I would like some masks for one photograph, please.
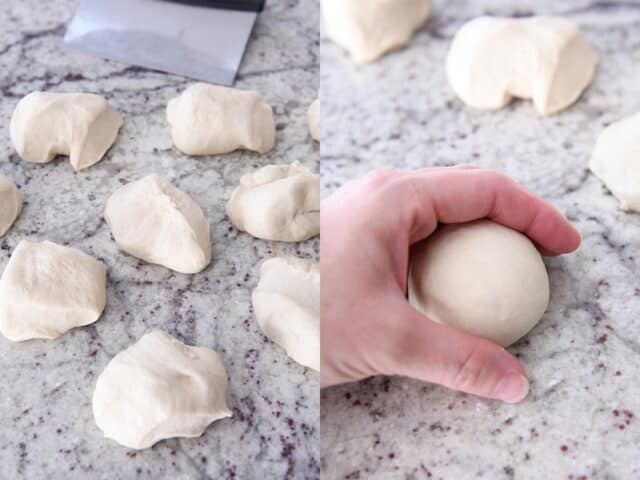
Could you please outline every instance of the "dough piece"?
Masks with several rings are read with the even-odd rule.
[[[99,162],[114,142],[123,123],[122,118],[108,103],[104,97],[95,94],[77,93],[64,93],[32,92],[19,102],[12,116],[10,126],[10,136],[15,148],[23,160],[38,163],[47,163],[54,159],[56,155],[68,155],[72,166],[77,171],[85,169]]]
[[[120,248],[131,255],[151,263],[162,265],[172,270],[185,274],[198,273],[208,266],[211,260],[211,249],[210,226],[201,208],[190,196],[174,187],[167,179],[154,174],[124,186],[119,189],[109,198],[105,212],[105,218],[115,240]]]
[[[21,212],[22,206],[22,202],[20,193],[15,184],[7,177],[0,175],[0,237],[4,236],[9,230]]]
[[[187,346],[163,331],[155,331],[145,335],[136,343],[118,354],[111,360],[98,378],[92,400],[92,405],[95,422],[107,437],[128,448],[139,449],[148,448],[163,439],[175,437],[200,437],[212,421],[232,416],[226,402],[226,396],[228,380],[225,368],[216,352],[208,348]]]
[[[256,91],[246,91],[201,83],[190,85],[181,95],[169,101],[167,108],[167,120],[170,125],[173,142],[178,149],[189,155],[209,155],[227,153],[241,148],[265,154],[273,148],[275,140],[275,126],[272,109]]]
[[[610,125],[599,135],[589,166],[592,172],[600,178],[620,202],[620,206],[623,210],[640,212],[640,113],[631,116]]]
[[[310,134],[312,138],[319,142],[321,137],[320,122],[320,100],[316,99],[311,105],[308,110],[307,117]]]
[[[267,240],[290,242],[304,241],[319,234],[320,226],[320,201],[319,196],[320,176],[312,173],[298,162],[288,165],[270,165],[242,176],[239,187],[235,189],[227,205],[227,212],[236,229],[247,232],[255,237]]]
[[[253,308],[260,327],[266,336],[274,342],[284,348],[289,356],[298,363],[318,371],[320,370],[320,273],[318,265],[298,258],[289,257],[285,258],[273,258],[266,261],[261,265],[259,283],[252,295]]]
[[[106,269],[104,265],[90,256],[76,249],[62,246],[47,241],[40,243],[24,240],[16,247],[0,280],[0,330],[5,337],[12,341],[20,341],[37,338],[52,339],[56,338],[72,328],[93,323],[101,316],[106,304]]]
[[[481,109],[498,109],[508,104],[514,97],[532,99],[535,110],[542,115],[555,113],[573,104],[592,81],[598,61],[596,53],[583,39],[576,24],[562,18],[537,16],[524,18],[479,17],[467,23],[456,33],[448,55],[446,68],[449,82],[456,94],[468,105]]]
[[[326,33],[334,42],[349,51],[354,61],[358,64],[364,64],[377,59],[387,52],[401,47],[407,43],[413,34],[429,17],[431,4],[431,0],[322,0],[322,10]]]
[[[412,253],[408,285],[410,303],[430,319],[507,346],[515,342],[533,328],[545,312],[549,299],[549,283],[547,273],[541,256],[531,241],[521,233],[488,220],[481,220],[469,223],[444,226],[431,237],[417,246]]]

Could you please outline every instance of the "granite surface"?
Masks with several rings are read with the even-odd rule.
[[[519,405],[509,405],[458,393],[433,385],[403,378],[376,378],[323,391],[321,399],[322,467],[326,479],[348,478],[465,479],[640,479],[640,418],[640,215],[624,213],[586,166],[597,135],[611,122],[640,110],[640,3],[578,0],[473,1],[435,0],[433,15],[408,46],[368,66],[354,67],[345,52],[325,38],[321,43],[321,90],[323,117],[322,176],[325,196],[350,179],[379,167],[407,169],[469,162],[501,170],[557,205],[577,226],[585,237],[579,252],[547,261],[553,295],[546,315],[528,336],[510,349],[521,360],[532,380],[530,395]],[[516,101],[499,112],[480,112],[464,106],[448,87],[444,70],[446,53],[454,32],[466,21],[483,13],[505,15],[558,14],[579,23],[588,42],[598,51],[601,61],[593,84],[574,107],[549,118],[538,117],[528,101]]]
[[[318,5],[314,0],[269,0],[253,34],[235,86],[259,90],[273,107],[277,125],[275,150],[265,156],[244,152],[212,157],[191,158],[173,149],[165,116],[165,104],[191,82],[184,78],[64,51],[60,46],[65,27],[77,4],[71,0],[14,0],[0,4],[0,172],[15,179],[25,199],[24,209],[14,228],[0,242],[0,270],[4,269],[13,249],[21,239],[49,240],[70,245],[100,258],[108,267],[108,304],[102,317],[92,326],[73,330],[56,341],[10,342],[0,336],[0,479],[36,478],[63,479],[100,479],[317,478],[319,474],[318,374],[300,366],[263,336],[252,313],[249,295],[257,283],[259,263],[273,255],[289,255],[318,259],[318,240],[295,244],[265,242],[236,231],[227,218],[223,206],[243,173],[263,165],[298,160],[315,171],[319,168],[319,148],[308,136],[305,110],[318,94]],[[235,416],[214,423],[201,438],[164,440],[149,450],[134,452],[104,438],[92,419],[91,399],[96,379],[109,360],[144,334],[158,327],[190,344],[211,347],[219,352],[230,377],[228,400]],[[118,251],[102,216],[107,198],[117,187],[153,172],[163,174],[198,201],[212,225],[213,262],[203,273],[189,276],[144,263]],[[34,90],[91,92],[105,95],[125,118],[118,140],[100,164],[76,174],[65,157],[43,166],[20,161],[9,141],[9,119],[18,99]]]

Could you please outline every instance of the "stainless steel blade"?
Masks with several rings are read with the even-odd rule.
[[[82,0],[65,34],[64,45],[70,49],[90,53],[114,60],[178,74],[223,85],[232,85],[257,15],[253,12],[236,11],[189,5],[160,0]]]

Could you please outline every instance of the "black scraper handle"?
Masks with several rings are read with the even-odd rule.
[[[170,0],[175,2],[200,6],[234,10],[260,12],[263,10],[265,4],[265,0]]]

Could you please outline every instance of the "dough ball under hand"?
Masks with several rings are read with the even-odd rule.
[[[264,154],[273,148],[275,140],[275,126],[272,109],[257,92],[218,86],[201,83],[190,85],[180,96],[169,101],[167,108],[167,117],[174,145],[186,155],[210,155],[226,153],[239,149],[245,149]]]
[[[298,258],[290,257],[286,258],[272,258],[262,263],[260,270],[260,281],[252,295],[252,303],[257,320],[262,330],[268,338],[285,349],[289,357],[301,364],[317,371],[320,371],[320,273],[318,265]]]
[[[227,212],[234,226],[241,231],[245,231],[255,237],[267,240],[290,242],[304,241],[319,234],[320,228],[320,176],[312,173],[298,162],[288,165],[269,165],[242,176],[239,185],[233,193],[227,205]]]
[[[448,54],[446,66],[448,80],[456,95],[469,105],[481,109],[498,109],[504,107],[514,98],[532,99],[535,110],[542,115],[552,114],[564,109],[575,102],[592,81],[598,61],[597,55],[582,37],[577,25],[563,18],[538,16],[522,18],[507,18],[483,16],[472,20],[461,27],[455,36]]]
[[[119,130],[123,123],[121,116],[108,103],[104,97],[95,94],[79,93],[65,93],[33,92],[20,100],[11,118],[10,133],[11,139],[18,153],[23,160],[38,163],[48,163],[58,155],[69,155],[71,166],[77,171],[85,169],[99,162],[115,141]]]
[[[15,184],[7,177],[0,175],[0,237],[4,236],[9,230],[21,212],[22,206],[22,201],[20,193]]]
[[[412,305],[432,320],[493,341],[503,346],[511,345],[531,330],[544,314],[549,301],[549,280],[541,255],[528,237],[514,230],[487,220],[480,220],[474,222],[441,226],[431,237],[413,247],[411,256],[408,283],[409,300]]]
[[[127,253],[150,263],[162,265],[172,270],[185,274],[198,273],[208,266],[211,260],[211,247],[210,226],[201,208],[190,196],[173,186],[167,179],[154,174],[121,187],[109,198],[105,212],[106,221],[118,246]]]
[[[431,6],[431,0],[322,0],[321,5],[323,18],[327,36],[337,44],[349,51],[353,60],[358,64],[364,64],[375,60],[391,50],[401,47],[406,44],[414,33],[429,17]]]
[[[0,280],[0,332],[11,341],[20,341],[37,338],[52,339],[56,338],[72,328],[91,324],[101,316],[106,304],[106,269],[102,263],[77,249],[61,246],[51,242],[40,243],[24,240],[17,245]]]
[[[640,212],[640,113],[616,122],[608,126],[599,136],[589,164],[591,171],[601,179],[609,189],[618,199],[623,210]]]
[[[115,356],[108,364],[97,380],[92,402],[94,418],[97,425],[107,437],[128,448],[139,449],[148,448],[163,439],[175,437],[197,437],[202,435],[210,423],[218,419],[233,416],[226,403],[226,396],[228,380],[225,368],[216,352],[207,348],[187,346],[163,331],[155,331],[143,336],[138,342]]]

